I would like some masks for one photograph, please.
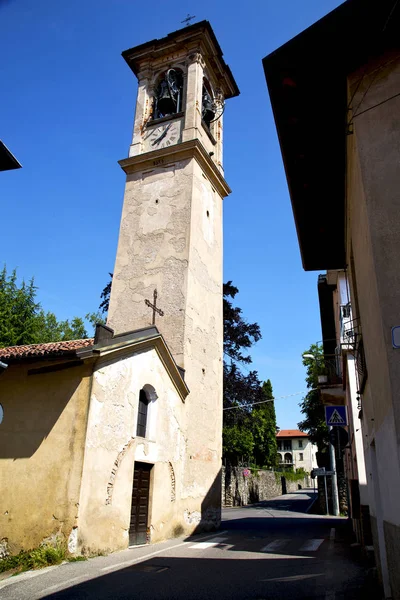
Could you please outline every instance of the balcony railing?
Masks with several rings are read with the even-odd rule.
[[[338,353],[333,355],[324,355],[321,361],[320,365],[318,369],[318,385],[322,387],[324,386],[337,385],[342,384],[342,366],[341,357]]]

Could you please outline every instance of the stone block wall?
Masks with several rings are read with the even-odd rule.
[[[281,478],[281,474],[276,474],[272,471],[260,470],[254,474],[244,475],[245,469],[240,467],[234,468],[226,468],[224,467],[222,471],[222,505],[226,507],[247,505],[270,499],[283,494],[297,491],[299,487],[303,488],[310,487],[309,477],[295,482]]]

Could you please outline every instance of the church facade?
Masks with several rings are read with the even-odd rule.
[[[0,532],[12,550],[32,547],[59,534],[66,538],[71,552],[107,552],[138,544],[215,528],[219,526],[221,501],[223,319],[222,310],[222,200],[230,191],[222,172],[222,116],[225,101],[239,92],[209,23],[204,21],[122,53],[139,82],[132,144],[127,158],[119,162],[127,177],[107,327],[98,325],[95,339],[1,349],[0,359],[9,365],[1,380],[1,402],[4,412],[0,442]]]

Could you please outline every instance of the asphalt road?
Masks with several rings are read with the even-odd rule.
[[[305,513],[313,498],[312,491],[303,490],[251,507],[224,509],[221,532],[178,539],[151,546],[138,547],[104,557],[98,557],[85,562],[70,563],[18,576],[0,583],[0,599],[5,600],[88,600],[204,600],[208,599],[229,600],[339,600],[378,599],[380,595],[372,595],[364,567],[351,558],[348,541],[343,539],[345,519],[329,518]]]

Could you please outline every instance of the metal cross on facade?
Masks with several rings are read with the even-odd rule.
[[[180,22],[182,23],[186,23],[184,24],[189,25],[191,20],[197,17],[193,16],[189,16],[191,15],[188,13],[186,18]]]
[[[155,322],[155,316],[157,312],[160,316],[164,316],[164,312],[159,308],[157,306],[157,299],[158,295],[156,289],[154,289],[153,296],[153,304],[147,299],[145,299],[145,304],[151,308],[153,309],[153,314],[152,323],[154,326]]]

